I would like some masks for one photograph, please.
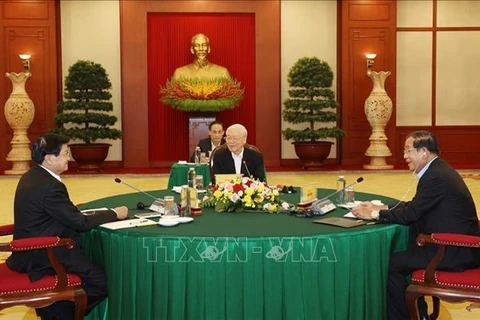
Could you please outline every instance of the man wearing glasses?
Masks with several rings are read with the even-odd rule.
[[[395,223],[410,226],[409,241],[406,251],[393,253],[390,258],[389,272],[387,284],[387,307],[388,319],[410,320],[405,299],[405,293],[408,285],[406,277],[417,269],[424,269],[437,251],[437,246],[428,246],[421,248],[415,245],[416,237],[420,234],[445,233],[454,233],[479,236],[478,220],[475,205],[469,190],[460,175],[449,164],[439,157],[440,152],[437,137],[432,133],[425,131],[415,131],[407,136],[404,146],[404,158],[412,174],[416,174],[418,179],[416,194],[411,201],[400,201],[395,204],[378,206],[366,201],[351,210],[355,216],[365,219],[374,219],[389,223]],[[480,251],[476,249],[451,247],[446,249],[446,253],[440,265],[441,269],[458,271],[477,267],[480,263]],[[426,302],[419,298],[419,309],[422,319],[428,319]]]
[[[226,139],[227,148],[216,152],[215,153],[212,167],[214,174],[242,174],[246,177],[251,177],[265,182],[265,168],[262,154],[244,146],[247,140],[247,130],[242,124],[234,124],[227,128],[226,133]]]
[[[32,159],[35,165],[21,177],[16,190],[14,204],[14,228],[13,239],[19,239],[32,237],[55,236],[74,239],[77,243],[73,249],[59,248],[54,249],[55,254],[62,264],[67,272],[78,274],[82,280],[82,285],[87,294],[87,313],[107,296],[107,286],[104,268],[92,261],[80,246],[77,238],[79,232],[87,231],[101,224],[119,219],[125,219],[128,213],[128,208],[124,206],[101,211],[93,215],[83,215],[71,201],[67,190],[60,176],[67,169],[70,156],[68,145],[69,138],[54,134],[46,134],[35,141],[32,147]],[[44,249],[25,252],[14,252],[6,261],[7,265],[15,271],[28,273],[30,280],[35,281],[41,278],[45,275],[54,273]],[[37,310],[37,314],[43,319],[57,319],[68,320],[73,319],[74,307],[73,302],[61,301]]]

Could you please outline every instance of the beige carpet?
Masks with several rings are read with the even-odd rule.
[[[312,172],[278,173],[268,173],[268,180],[271,185],[299,185],[316,182],[320,188],[327,188],[334,189],[336,185],[336,179],[338,175],[345,175],[347,183],[351,183],[360,176],[364,177],[364,181],[354,187],[356,191],[380,194],[399,199],[410,199],[415,192],[416,180],[408,171],[380,172]],[[69,175],[64,177],[64,182],[67,186],[73,203],[84,203],[92,200],[119,194],[136,192],[124,185],[115,183],[114,178],[118,176],[124,181],[142,190],[148,190],[165,189],[168,181],[168,175]],[[0,224],[13,223],[13,201],[15,189],[20,177],[0,176],[0,199],[4,209],[0,214]],[[459,320],[480,319],[480,309],[475,309],[470,312],[465,309],[468,304],[452,304],[442,303],[440,320],[454,319]],[[17,320],[32,320],[37,319],[33,310],[23,307],[15,307],[0,312],[0,319]],[[476,202],[477,208],[480,208],[480,184],[478,171],[470,170],[465,170],[461,172]],[[9,241],[7,237],[0,238],[1,242]],[[1,261],[6,256],[0,256]],[[407,189],[411,190],[406,194]]]

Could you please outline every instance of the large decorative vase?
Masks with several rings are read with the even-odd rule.
[[[384,88],[385,79],[392,73],[383,71],[377,72],[372,71],[367,74],[373,80],[373,88],[369,96],[365,102],[365,113],[368,121],[372,129],[372,133],[369,139],[371,143],[365,153],[366,156],[370,157],[370,164],[362,166],[366,169],[393,169],[393,165],[388,165],[386,161],[386,157],[393,156],[387,145],[387,141],[388,139],[385,133],[385,128],[392,114],[392,102]]]
[[[18,73],[6,73],[6,76],[11,80],[13,88],[10,96],[5,103],[4,111],[6,120],[13,131],[13,137],[11,141],[11,150],[5,159],[13,163],[11,170],[5,170],[5,174],[24,174],[29,168],[29,164],[31,159],[30,142],[27,135],[27,131],[34,118],[35,111],[33,102],[29,97],[25,89],[26,80],[32,75],[29,71]]]

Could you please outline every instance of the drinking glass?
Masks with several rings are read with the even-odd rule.
[[[204,190],[204,184],[203,175],[196,175],[195,182],[195,186],[197,190]]]
[[[348,203],[353,203],[355,200],[355,192],[353,187],[349,187],[345,189],[345,202]]]
[[[165,196],[164,199],[164,215],[165,217],[169,217],[174,216],[178,214],[178,210],[175,203],[174,198],[173,196]]]

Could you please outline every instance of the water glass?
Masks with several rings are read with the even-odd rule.
[[[196,175],[195,180],[195,188],[198,190],[204,190],[204,184],[203,175]]]
[[[349,187],[345,189],[345,202],[348,203],[353,203],[355,200],[355,192],[353,187]]]
[[[165,196],[164,199],[164,215],[165,217],[169,217],[174,216],[178,214],[178,210],[175,203],[174,198],[173,196]]]

